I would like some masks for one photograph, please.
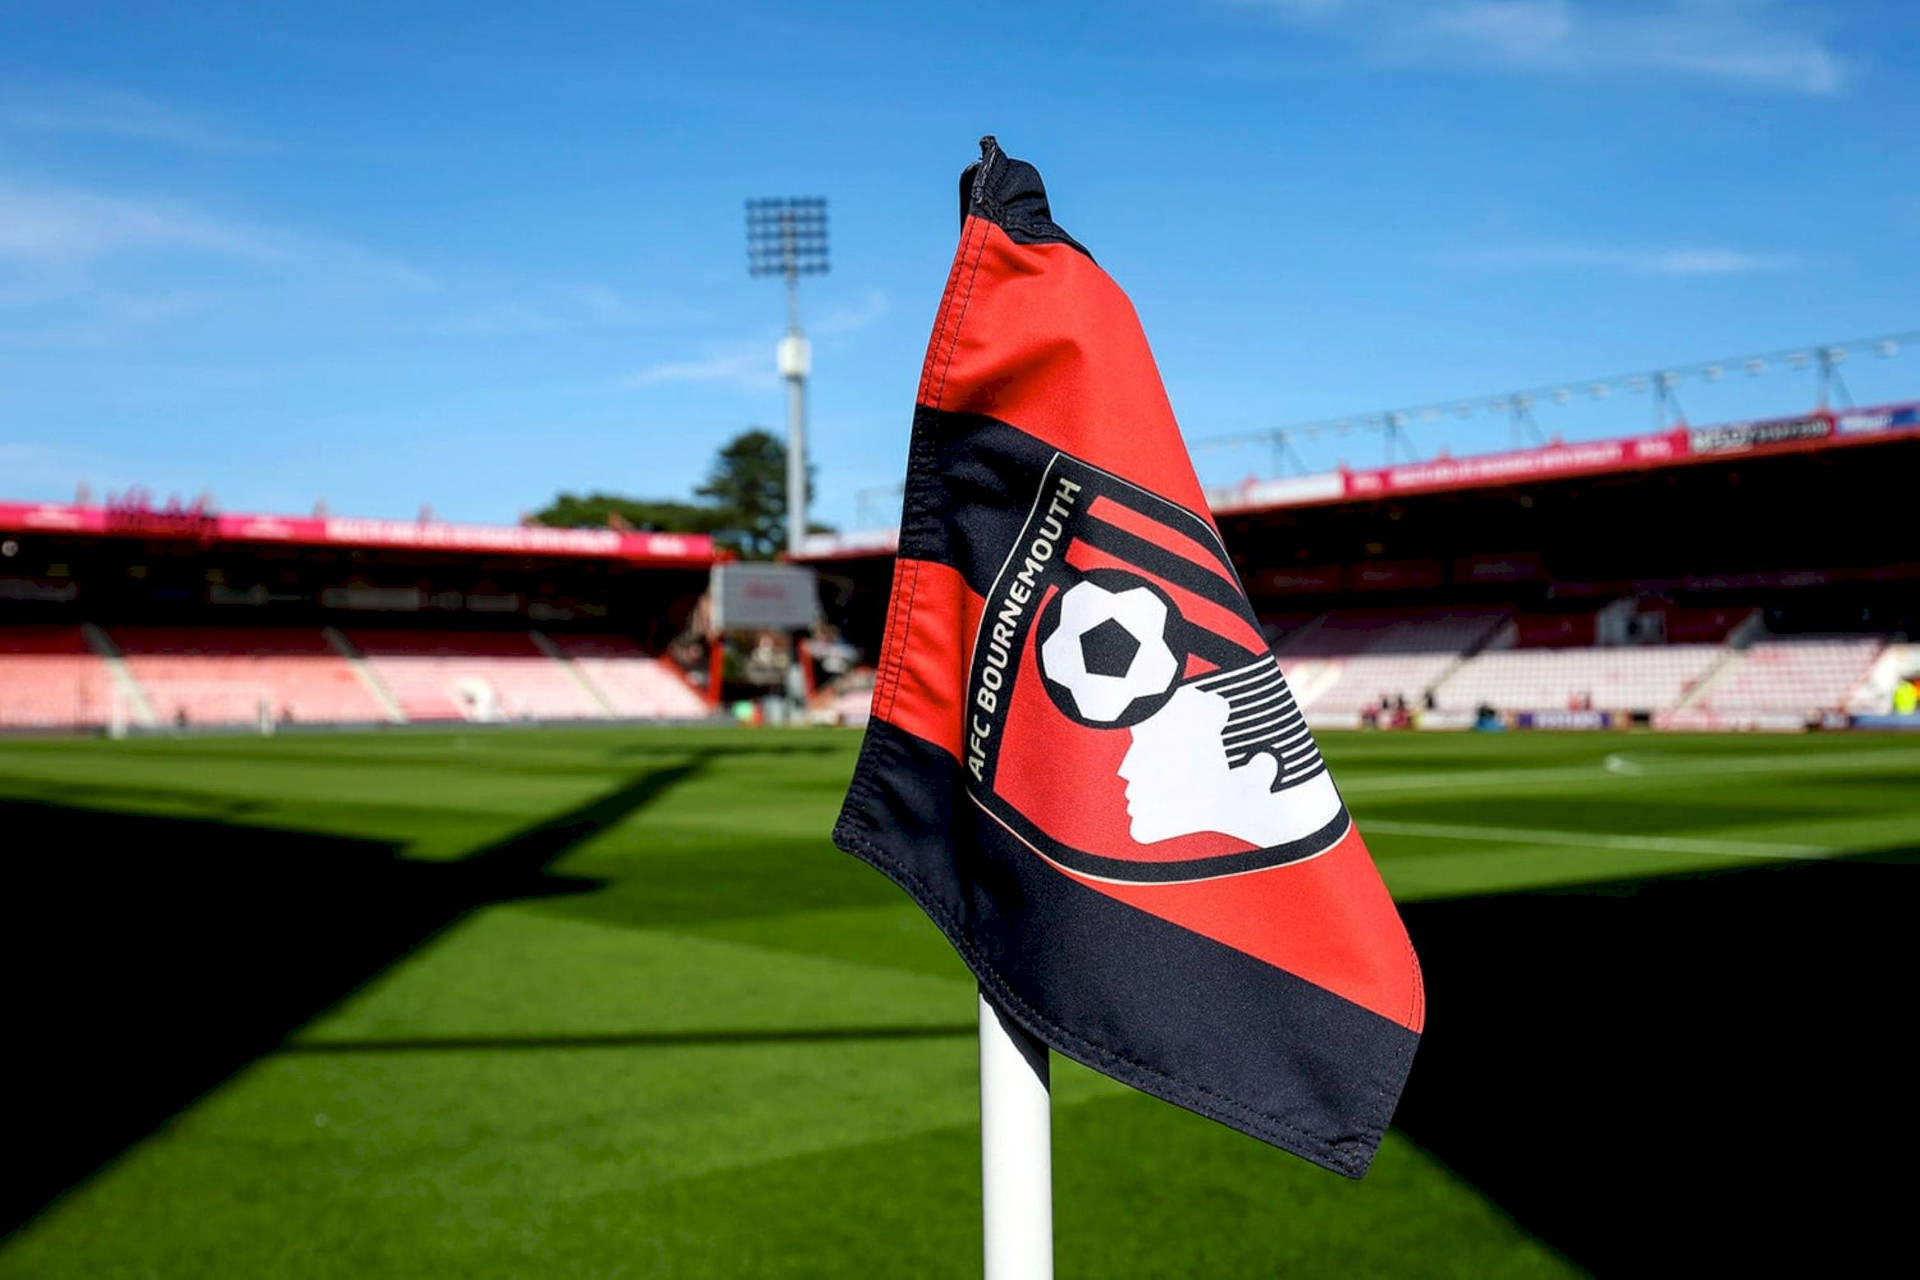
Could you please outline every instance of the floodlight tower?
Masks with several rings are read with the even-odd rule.
[[[798,284],[800,277],[828,273],[826,201],[820,197],[752,199],[746,202],[749,266],[752,277],[782,276],[786,281],[788,328],[777,349],[777,367],[788,386],[787,511],[789,552],[798,548],[806,534],[808,495],[805,445],[806,383],[810,368],[810,349],[801,327],[798,306]]]

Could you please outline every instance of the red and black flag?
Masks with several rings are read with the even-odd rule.
[[[1053,219],[1037,171],[1004,155],[990,137],[962,179],[963,231],[923,368],[911,438],[898,557],[869,728],[834,839],[904,887],[956,945],[991,1000],[1058,1053],[1352,1177],[1366,1171],[1414,1056],[1423,1014],[1420,972],[1403,927],[1262,633],[1206,506],[1142,330],[1127,297]]]

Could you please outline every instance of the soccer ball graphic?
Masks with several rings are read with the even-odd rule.
[[[1133,575],[1110,572],[1081,580],[1063,592],[1043,617],[1039,664],[1055,702],[1068,714],[1088,724],[1117,728],[1139,722],[1159,708],[1177,681],[1182,663],[1166,638],[1173,609],[1164,595]]]

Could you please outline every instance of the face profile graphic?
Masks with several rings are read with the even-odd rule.
[[[1316,833],[1338,813],[1342,803],[1324,767],[1285,790],[1276,788],[1286,770],[1281,754],[1262,745],[1238,765],[1231,763],[1225,735],[1236,710],[1228,697],[1194,684],[1182,685],[1159,712],[1131,728],[1132,744],[1121,764],[1132,838],[1141,845],[1211,830],[1263,848],[1284,844]],[[1302,726],[1302,740],[1313,751]]]
[[[1169,600],[1141,579],[1109,572],[1100,581],[1084,579],[1064,592],[1050,632],[1041,639],[1040,662],[1057,705],[1084,725],[1128,732],[1132,742],[1120,764],[1132,841],[1144,845],[1200,833],[1221,834],[1264,850],[1319,834],[1340,815],[1343,805],[1274,658],[1268,653],[1236,668],[1180,682],[1174,634],[1181,620]]]

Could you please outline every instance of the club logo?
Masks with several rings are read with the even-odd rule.
[[[1313,857],[1339,842],[1350,820],[1212,525],[1185,509],[1067,455],[1056,453],[1042,477],[1034,507],[992,585],[976,639],[969,681],[964,762],[973,799],[1042,856],[1080,874],[1116,881],[1169,882],[1217,878]]]

